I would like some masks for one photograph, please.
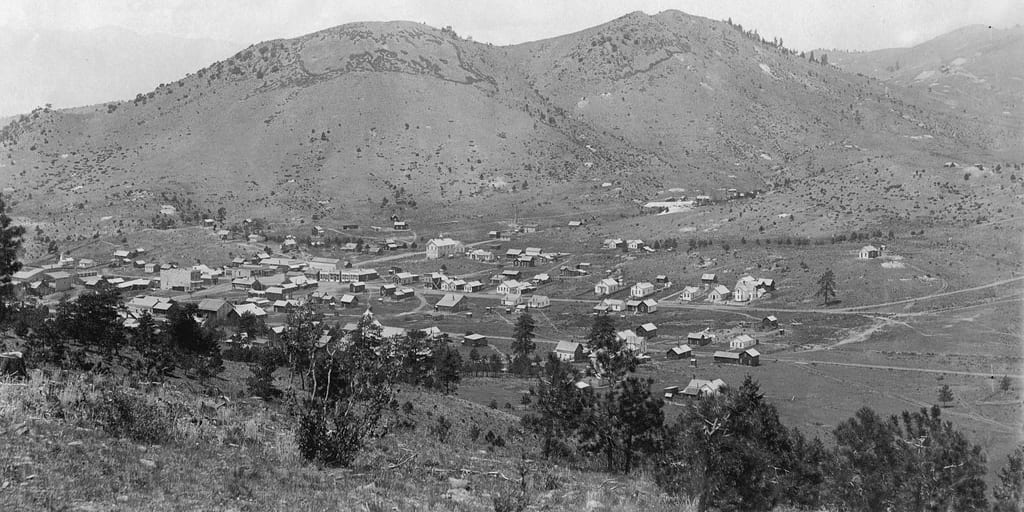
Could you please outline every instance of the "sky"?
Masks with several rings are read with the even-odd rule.
[[[511,44],[556,36],[594,26],[636,10],[652,14],[671,9],[719,20],[730,18],[748,29],[755,27],[764,38],[782,37],[786,47],[798,50],[825,49],[864,50],[911,46],[963,26],[980,23],[1002,29],[1024,23],[1024,10],[1021,0],[829,0],[567,0],[507,0],[503,1],[465,0],[383,0],[361,1],[337,0],[1,0],[0,5],[0,31],[8,27],[32,30],[87,30],[113,26],[145,34],[163,34],[194,39],[210,39],[237,43],[242,47],[265,40],[294,37],[353,21],[405,20],[425,23],[437,27],[450,26],[462,36],[498,45]]]

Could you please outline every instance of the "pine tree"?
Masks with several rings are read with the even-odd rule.
[[[938,391],[938,399],[944,406],[948,406],[948,404],[954,400],[954,396],[952,391],[948,384],[944,384]]]
[[[534,341],[536,326],[535,321],[529,313],[522,313],[517,320],[513,332],[512,351],[516,360],[525,358],[536,349],[536,345]]]
[[[0,322],[5,321],[7,316],[7,302],[11,297],[13,293],[11,286],[11,276],[22,268],[22,264],[18,259],[18,253],[22,245],[22,237],[25,232],[25,227],[18,225],[12,225],[11,219],[6,213],[6,206],[1,195],[0,198]]]
[[[834,275],[831,269],[829,269],[818,279],[819,289],[815,296],[823,297],[825,306],[829,305],[830,299],[836,297],[836,288]]]

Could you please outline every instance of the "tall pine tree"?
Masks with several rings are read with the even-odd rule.
[[[12,221],[6,212],[6,204],[0,195],[0,323],[7,319],[8,303],[13,294],[11,283],[11,276],[22,268],[22,264],[17,258],[22,245],[22,238],[25,232],[24,226],[12,225]]]

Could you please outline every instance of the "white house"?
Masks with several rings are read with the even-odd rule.
[[[495,257],[493,252],[480,249],[476,249],[468,253],[468,255],[472,260],[476,261],[485,262],[489,262],[494,261]]]
[[[872,245],[867,245],[862,247],[859,254],[859,259],[872,259],[877,258],[881,256],[882,250]]]
[[[685,286],[680,295],[680,300],[690,301],[695,300],[699,298],[701,294],[701,289],[697,287],[693,286]]]
[[[584,360],[584,348],[582,344],[568,341],[560,341],[556,346],[554,353],[559,360],[569,362],[575,362]]]
[[[597,283],[594,290],[597,296],[609,295],[621,289],[623,286],[619,281],[610,278],[606,278]]]
[[[728,301],[731,295],[731,291],[727,287],[723,285],[717,285],[708,293],[707,301],[712,302],[721,302]]]
[[[429,240],[426,245],[426,255],[428,259],[436,259],[446,257],[452,255],[460,254],[465,250],[462,242],[448,238],[438,238]]]
[[[740,302],[747,302],[754,299],[759,298],[764,294],[764,289],[758,286],[758,280],[749,275],[745,275],[738,280],[733,290],[733,300]]]
[[[645,297],[654,293],[655,289],[654,284],[647,282],[637,282],[631,289],[631,297],[637,298],[641,298]]]
[[[626,309],[625,301],[617,299],[604,299],[599,305],[595,306],[595,310],[601,311],[605,311],[620,312]]]
[[[743,335],[738,336],[730,341],[730,350],[744,350],[750,348],[754,346],[758,343],[757,340],[746,334],[741,334]]]
[[[549,297],[542,295],[533,295],[529,297],[528,306],[530,308],[545,308],[551,305]]]
[[[643,240],[637,239],[633,239],[631,240],[627,240],[626,244],[628,249],[632,250],[636,250],[641,248],[645,245]]]
[[[500,283],[497,288],[497,293],[500,295],[506,295],[510,294],[519,295],[523,292],[524,284],[514,279],[508,279]]]

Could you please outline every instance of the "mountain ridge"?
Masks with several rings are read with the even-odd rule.
[[[82,237],[89,219],[113,217],[119,222],[99,224],[97,234],[148,226],[162,202],[177,201],[194,217],[225,207],[231,217],[266,216],[286,225],[306,220],[345,221],[412,215],[432,223],[501,216],[519,204],[539,216],[568,214],[613,206],[628,212],[668,187],[722,196],[727,189],[770,190],[807,196],[808,192],[786,189],[833,173],[891,169],[878,187],[904,182],[913,165],[1003,158],[991,151],[1000,136],[987,123],[950,112],[926,108],[927,97],[915,89],[890,90],[884,83],[807,60],[729,24],[670,11],[651,16],[636,12],[574,34],[501,48],[464,39],[451,31],[408,22],[359,22],[326,29],[296,38],[261,42],[131,100],[71,111],[39,110],[4,127],[0,163],[12,170],[0,183],[24,209],[24,216],[53,224],[62,236]],[[855,198],[874,201],[876,193],[855,187]],[[886,216],[903,216],[884,201],[879,206]],[[842,224],[837,220],[814,228],[828,230]],[[56,219],[52,206],[70,221]]]

